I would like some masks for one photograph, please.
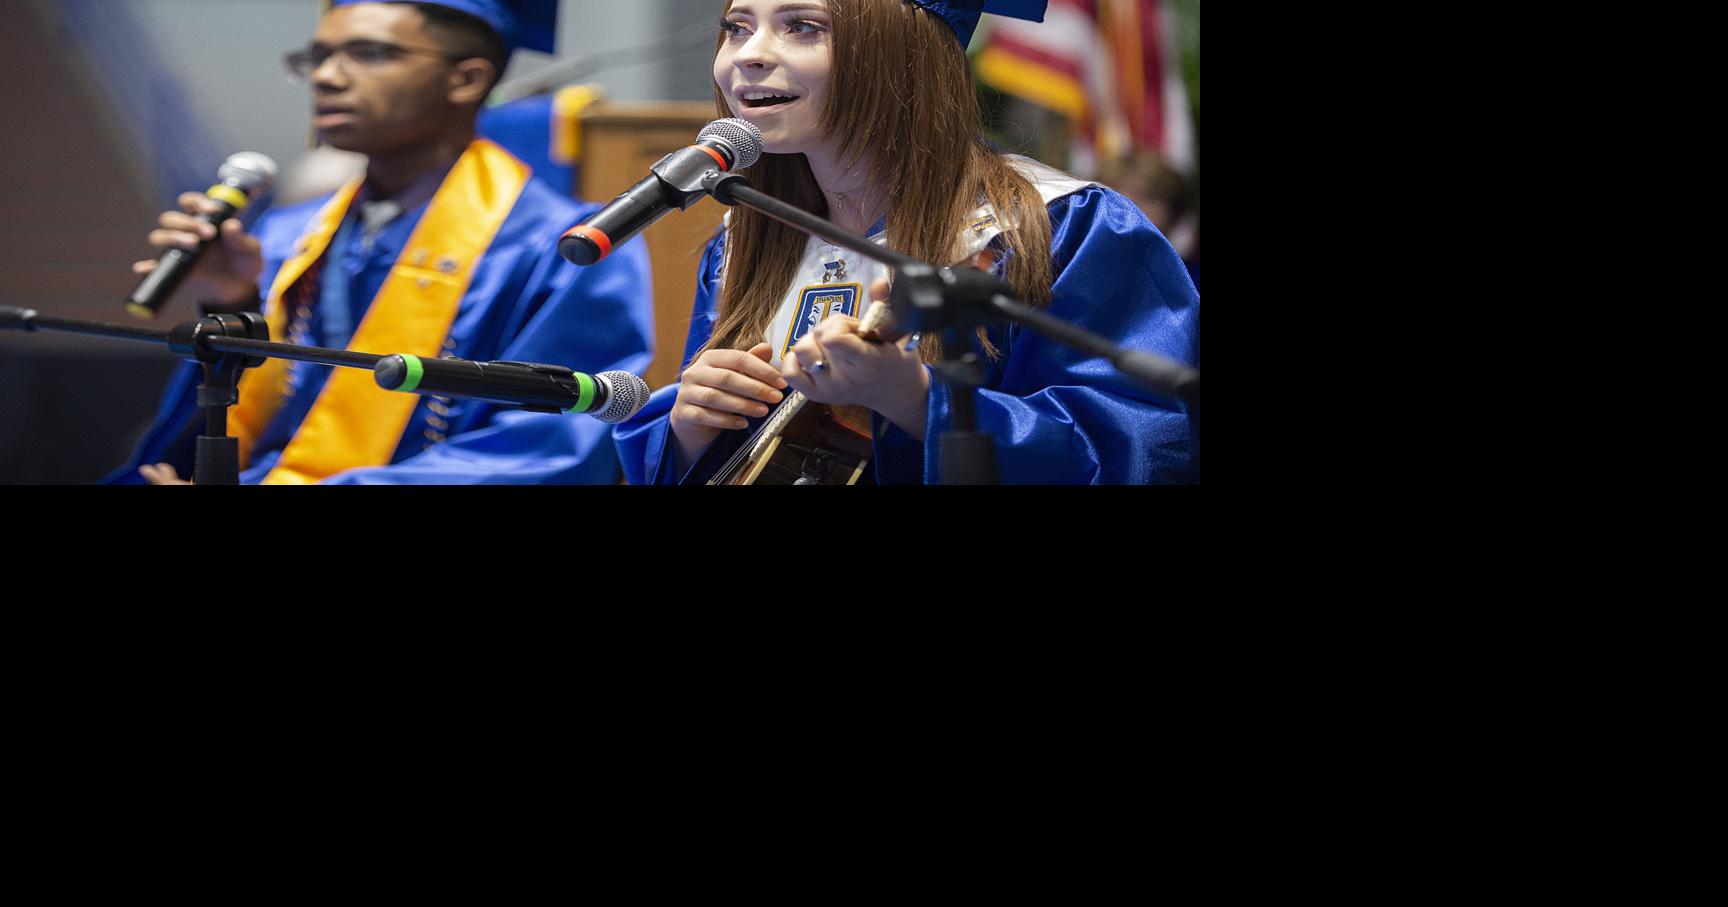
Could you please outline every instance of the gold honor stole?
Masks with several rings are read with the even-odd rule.
[[[347,346],[352,350],[437,358],[478,263],[514,206],[530,175],[529,168],[488,139],[476,139],[456,162],[437,191]],[[416,394],[386,391],[376,385],[372,370],[334,366],[318,397],[274,467],[262,480],[264,484],[311,484],[344,470],[388,464],[420,399]],[[265,307],[272,339],[285,338],[289,307],[283,297],[306,277],[300,292],[315,291],[316,272],[308,273],[325,252],[362,182],[357,180],[341,188],[312,221],[295,255],[278,270]],[[229,425],[240,443],[242,467],[249,461],[255,443],[284,400],[289,361],[273,358],[244,374]]]

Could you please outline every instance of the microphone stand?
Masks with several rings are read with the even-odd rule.
[[[972,349],[970,338],[976,327],[1003,321],[1016,323],[1051,340],[1103,357],[1125,375],[1147,389],[1184,404],[1193,427],[1197,459],[1200,446],[1200,371],[1160,355],[1124,348],[1105,338],[1021,303],[1005,283],[976,269],[943,269],[878,244],[759,191],[742,174],[713,171],[702,179],[703,186],[717,201],[729,206],[741,205],[881,263],[896,271],[888,302],[899,324],[911,330],[944,333],[944,362],[933,370],[951,388],[952,410],[949,426],[940,439],[940,465],[943,484],[993,484],[997,482],[993,439],[976,428],[975,393],[986,377],[982,360]]]
[[[197,404],[205,413],[205,432],[196,438],[194,480],[195,485],[237,485],[239,480],[239,440],[227,434],[227,409],[239,401],[238,384],[242,372],[272,357],[346,367],[373,368],[382,355],[271,342],[266,321],[260,313],[248,312],[212,314],[165,330],[44,316],[33,309],[0,305],[0,327],[26,331],[56,331],[162,344],[178,355],[200,363],[204,380],[197,389]]]
[[[172,351],[203,366],[203,382],[197,389],[197,404],[205,413],[205,433],[196,438],[194,482],[201,485],[236,485],[239,480],[239,440],[227,435],[227,409],[239,401],[238,384],[242,372],[273,357],[341,367],[371,369],[381,390],[476,399],[543,413],[583,412],[594,414],[607,399],[640,402],[647,397],[647,387],[639,379],[621,372],[602,372],[598,379],[630,377],[640,388],[624,390],[610,384],[597,392],[594,376],[577,376],[562,366],[502,361],[482,363],[452,358],[420,361],[420,357],[398,354],[376,354],[272,342],[264,316],[253,312],[211,314],[164,330],[44,316],[32,309],[0,305],[0,327],[28,331],[56,331],[164,344]],[[405,374],[423,369],[434,375],[459,367],[473,370],[466,389],[449,387],[447,376],[435,390],[417,389],[405,381]]]

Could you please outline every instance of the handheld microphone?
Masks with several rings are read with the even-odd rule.
[[[375,381],[383,390],[472,398],[519,406],[535,412],[587,413],[607,423],[621,422],[635,414],[647,401],[650,391],[644,379],[624,371],[609,371],[590,376],[561,366],[504,361],[484,362],[397,354],[382,357],[374,366]]]
[[[229,157],[219,168],[218,182],[207,190],[206,195],[221,206],[217,212],[198,215],[198,220],[219,228],[222,222],[242,211],[251,200],[268,191],[277,177],[278,167],[268,156],[255,152],[239,152]],[[220,241],[219,233],[217,239],[201,241],[195,250],[171,249],[161,256],[155,269],[146,275],[127,301],[127,311],[141,319],[153,319],[191,270],[210,242]]]
[[[750,122],[735,117],[711,121],[699,133],[696,144],[666,155],[652,167],[650,175],[625,192],[584,223],[571,228],[558,240],[559,254],[576,265],[590,265],[606,257],[615,246],[625,242],[676,207],[683,211],[706,194],[701,178],[714,171],[726,172],[753,165],[763,150],[762,132]]]

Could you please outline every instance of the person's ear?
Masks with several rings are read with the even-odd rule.
[[[472,57],[455,62],[452,66],[447,94],[448,100],[459,106],[478,103],[483,101],[498,74],[493,64],[484,58]]]

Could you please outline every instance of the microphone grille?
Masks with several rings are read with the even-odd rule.
[[[253,198],[272,188],[279,171],[277,164],[267,156],[256,152],[242,151],[229,156],[219,168],[218,180],[241,189]]]
[[[595,377],[606,382],[609,389],[607,406],[601,412],[592,414],[602,422],[615,423],[625,421],[637,413],[648,400],[650,389],[643,379],[629,372],[615,370],[601,373]]]
[[[748,121],[738,118],[726,118],[712,121],[701,130],[697,138],[698,142],[708,139],[723,141],[732,147],[735,153],[734,169],[750,167],[758,160],[763,150],[763,138],[759,129]]]

